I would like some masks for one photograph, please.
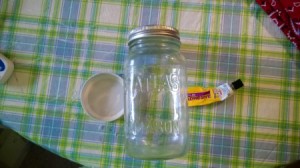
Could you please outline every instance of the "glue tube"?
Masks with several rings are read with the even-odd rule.
[[[244,86],[242,81],[239,79],[230,84],[226,83],[223,84],[215,88],[192,87],[188,87],[188,106],[198,106],[207,105],[216,102],[222,101],[231,96],[234,94],[234,91]]]

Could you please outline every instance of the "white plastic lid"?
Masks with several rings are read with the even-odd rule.
[[[9,78],[13,72],[14,68],[14,66],[13,62],[8,59],[3,55],[0,52],[0,84],[4,84]]]
[[[104,121],[111,121],[115,120],[119,118],[123,115],[124,111],[124,92],[123,79],[119,76],[115,74],[111,73],[100,73],[95,75],[88,79],[84,85],[81,91],[81,103],[83,108],[87,114],[97,119]]]

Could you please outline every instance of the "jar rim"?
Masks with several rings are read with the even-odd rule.
[[[158,36],[167,36],[175,38],[180,41],[179,32],[176,28],[168,26],[162,25],[148,25],[146,26],[141,26],[134,29],[129,32],[128,39],[128,45],[134,40],[141,38],[147,37]]]

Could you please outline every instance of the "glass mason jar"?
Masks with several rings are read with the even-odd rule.
[[[143,26],[130,31],[128,44],[129,46],[129,55],[126,60],[124,65],[125,103],[125,133],[126,141],[125,148],[128,155],[140,159],[168,159],[178,157],[184,155],[188,149],[189,130],[187,106],[187,91],[186,87],[187,83],[186,72],[185,59],[180,53],[180,44],[179,32],[175,28],[164,26]]]

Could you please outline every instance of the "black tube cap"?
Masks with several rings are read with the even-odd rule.
[[[231,83],[234,90],[236,90],[244,86],[243,82],[239,79]]]

